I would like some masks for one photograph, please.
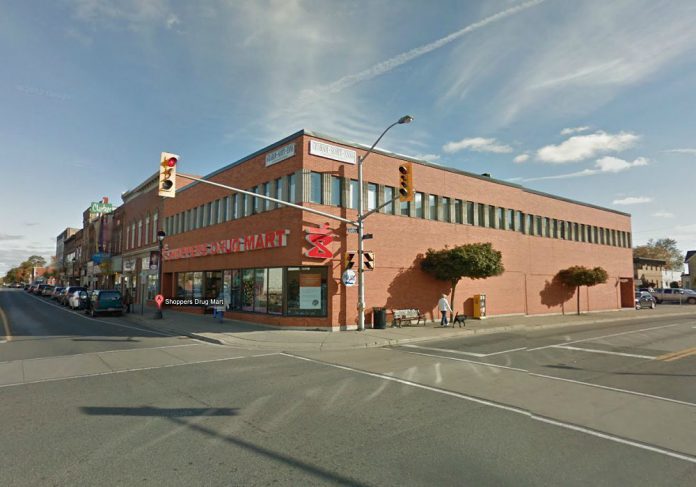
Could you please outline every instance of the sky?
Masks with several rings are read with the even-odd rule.
[[[422,1],[240,0],[56,0],[52,2],[0,0],[0,276],[32,254],[53,256],[56,236],[67,227],[80,227],[83,210],[104,196],[120,204],[120,195],[156,172],[160,151],[181,154],[180,170],[204,175],[304,128],[370,146],[383,129],[403,115],[413,115],[414,123],[394,127],[379,144],[383,149],[515,183],[538,190],[630,213],[635,244],[666,237],[675,238],[681,251],[696,250],[696,220],[691,202],[696,187],[696,2],[645,0]]]

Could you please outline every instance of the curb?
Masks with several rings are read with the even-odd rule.
[[[681,318],[692,313],[685,312],[656,316],[620,317],[605,319],[590,319],[581,321],[564,323],[553,323],[537,325],[514,324],[480,328],[461,329],[454,333],[437,336],[433,335],[416,337],[394,338],[370,338],[374,341],[348,345],[332,344],[325,341],[309,347],[306,343],[298,342],[296,347],[288,347],[289,343],[283,343],[246,340],[241,340],[234,337],[220,339],[197,333],[189,332],[152,324],[150,320],[133,316],[127,317],[128,320],[150,328],[154,330],[166,331],[174,335],[183,336],[213,344],[259,350],[269,350],[286,352],[299,351],[332,351],[381,347],[456,337],[482,335],[529,330],[539,330],[608,323],[618,323],[626,321],[645,321],[657,318]]]

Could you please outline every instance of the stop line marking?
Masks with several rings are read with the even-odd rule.
[[[410,344],[402,344],[401,347],[413,348],[426,350],[437,351],[459,354],[473,356],[478,358],[482,358],[500,354],[509,353],[519,351],[526,350],[526,347],[523,347],[512,349],[497,352],[487,353],[483,353],[467,352],[458,350],[423,346]]]

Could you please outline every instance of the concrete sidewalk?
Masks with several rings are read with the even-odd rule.
[[[155,307],[145,308],[144,314],[134,313],[124,315],[129,321],[176,335],[182,335],[213,343],[247,349],[274,351],[309,351],[377,347],[413,342],[490,333],[513,332],[521,333],[542,329],[613,322],[638,321],[650,322],[656,318],[690,316],[696,318],[696,306],[663,305],[654,310],[624,310],[581,314],[530,316],[509,316],[488,318],[484,320],[467,320],[466,327],[443,328],[433,322],[422,326],[412,326],[400,328],[374,329],[369,328],[362,332],[352,331],[335,332],[280,329],[242,321],[226,319],[221,323],[210,315],[197,315],[169,310],[164,310],[164,320],[154,320]]]

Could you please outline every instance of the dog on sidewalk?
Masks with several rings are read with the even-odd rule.
[[[453,328],[456,323],[460,326],[458,327],[466,326],[466,315],[461,314],[457,313],[454,318],[452,322],[452,324]]]

